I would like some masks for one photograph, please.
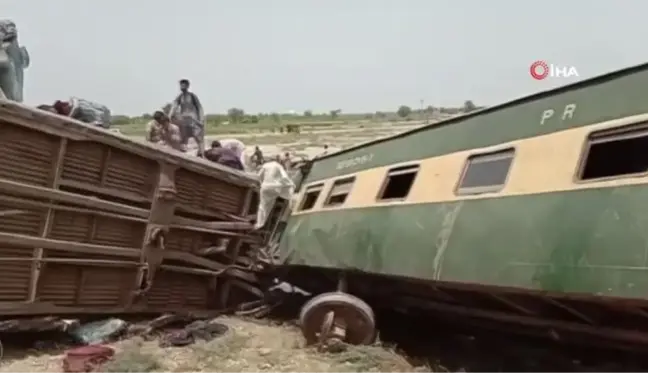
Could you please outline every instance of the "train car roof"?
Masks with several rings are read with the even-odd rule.
[[[0,120],[15,125],[64,138],[82,141],[93,141],[99,143],[153,160],[160,160],[183,167],[220,180],[227,181],[240,186],[259,187],[259,181],[256,175],[250,174],[211,162],[200,158],[142,141],[137,141],[122,134],[113,132],[99,127],[83,123],[78,120],[28,106],[24,104],[7,100],[0,100]]]
[[[425,125],[415,129],[399,133],[395,135],[384,137],[366,142],[335,152],[318,157],[313,161],[316,162],[334,157],[369,146],[390,141],[394,139],[405,137],[420,132],[441,127],[447,126],[461,122],[469,118],[480,116],[515,106],[521,104],[531,102],[539,99],[574,90],[590,85],[603,83],[607,81],[648,69],[648,63],[640,64],[610,72],[587,79],[525,96],[500,104],[450,118],[437,122]]]

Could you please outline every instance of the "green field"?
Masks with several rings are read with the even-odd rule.
[[[314,122],[288,123],[278,124],[271,122],[248,123],[228,124],[221,124],[207,121],[206,133],[211,135],[239,133],[252,134],[256,133],[263,134],[276,132],[280,134],[280,128],[288,124],[297,124],[301,127],[318,127],[330,129],[334,129],[341,128],[348,124],[340,121],[336,122]],[[116,124],[113,128],[118,128],[122,133],[131,136],[144,136],[146,127],[148,120],[138,120],[128,124]]]
[[[208,122],[206,128],[207,135],[232,134],[247,134],[252,135],[257,134],[265,136],[269,134],[284,135],[292,135],[286,133],[282,134],[280,129],[288,124],[299,125],[300,131],[319,130],[336,130],[355,127],[362,127],[369,128],[384,125],[385,122],[361,121],[340,121],[318,122],[301,122],[285,123],[281,125],[270,123],[260,123],[216,124]],[[147,122],[147,120],[134,122],[135,123],[113,125],[113,128],[118,128],[121,133],[130,136],[144,136]],[[394,125],[407,124],[416,124],[420,122],[393,122]]]
[[[378,115],[372,114],[342,114],[334,118],[329,115],[308,116],[298,115],[246,115],[236,121],[226,115],[210,114],[206,115],[206,132],[211,135],[243,133],[248,134],[261,133],[265,134],[274,132],[280,134],[280,129],[290,125],[298,125],[301,130],[316,130],[341,129],[351,127],[368,127],[390,123],[396,125],[436,118],[443,114],[425,114],[415,113],[404,118],[392,113]],[[150,115],[145,115],[138,117],[129,117],[116,114],[113,118],[113,127],[118,129],[123,133],[130,136],[144,136],[146,125],[150,120]]]

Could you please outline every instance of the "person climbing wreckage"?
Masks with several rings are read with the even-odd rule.
[[[214,140],[211,144],[211,148],[205,151],[204,156],[207,159],[211,161],[237,170],[244,171],[244,166],[241,161],[241,157],[233,150],[229,148],[222,146],[221,141]]]
[[[106,129],[110,127],[111,121],[111,113],[107,106],[89,100],[73,97],[68,100],[57,100],[51,107],[60,115],[67,116],[88,124],[92,124]]]
[[[0,20],[0,98],[19,102],[23,102],[24,71],[29,65],[29,55],[25,47],[20,46],[18,40],[17,28],[14,22],[10,20]]]
[[[198,146],[197,156],[203,156],[205,150],[204,135],[205,116],[202,104],[195,93],[189,91],[190,83],[188,79],[182,79],[179,81],[180,93],[173,101],[168,114],[169,118],[180,127],[183,145],[187,147],[189,139],[193,138],[196,142]]]
[[[260,182],[260,197],[254,229],[260,229],[265,225],[278,197],[291,201],[295,188],[295,184],[289,176],[281,163],[281,156],[277,155],[272,159],[262,165],[257,175]]]
[[[219,141],[222,147],[229,149],[236,154],[244,168],[247,168],[247,162],[245,154],[246,145],[243,142],[237,139],[221,139]]]
[[[186,151],[186,147],[183,143],[180,128],[171,122],[170,118],[163,111],[159,110],[153,113],[153,119],[147,124],[146,133],[146,140],[152,143],[164,145],[183,152]]]

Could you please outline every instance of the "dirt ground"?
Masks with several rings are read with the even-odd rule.
[[[328,145],[329,153],[341,150],[355,145],[418,128],[421,125],[385,125],[362,128],[353,126],[309,131],[303,131],[298,134],[287,134],[271,133],[239,135],[234,134],[230,135],[207,136],[207,144],[212,140],[227,138],[238,138],[246,144],[246,152],[251,155],[255,145],[259,146],[265,156],[271,156],[289,151],[293,157],[303,157],[312,158],[320,154],[324,151],[323,145]]]
[[[190,346],[161,348],[156,340],[146,341],[140,338],[124,340],[112,344],[116,351],[114,358],[104,365],[102,370],[108,372],[158,372],[162,371],[177,372],[199,371],[244,372],[263,371],[286,372],[425,372],[432,371],[426,366],[415,367],[391,348],[378,345],[372,346],[348,346],[345,350],[335,353],[318,352],[315,348],[304,347],[304,340],[297,326],[271,325],[268,321],[221,317],[216,320],[229,326],[229,330],[223,335],[209,342],[200,341]],[[14,360],[12,351],[7,351],[5,358],[0,363],[0,372],[62,372],[63,349],[47,352],[34,350],[26,357]]]

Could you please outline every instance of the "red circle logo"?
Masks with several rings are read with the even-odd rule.
[[[548,64],[544,61],[540,60],[533,62],[530,67],[529,71],[532,77],[537,80],[542,80],[546,78],[549,74],[549,68]]]

